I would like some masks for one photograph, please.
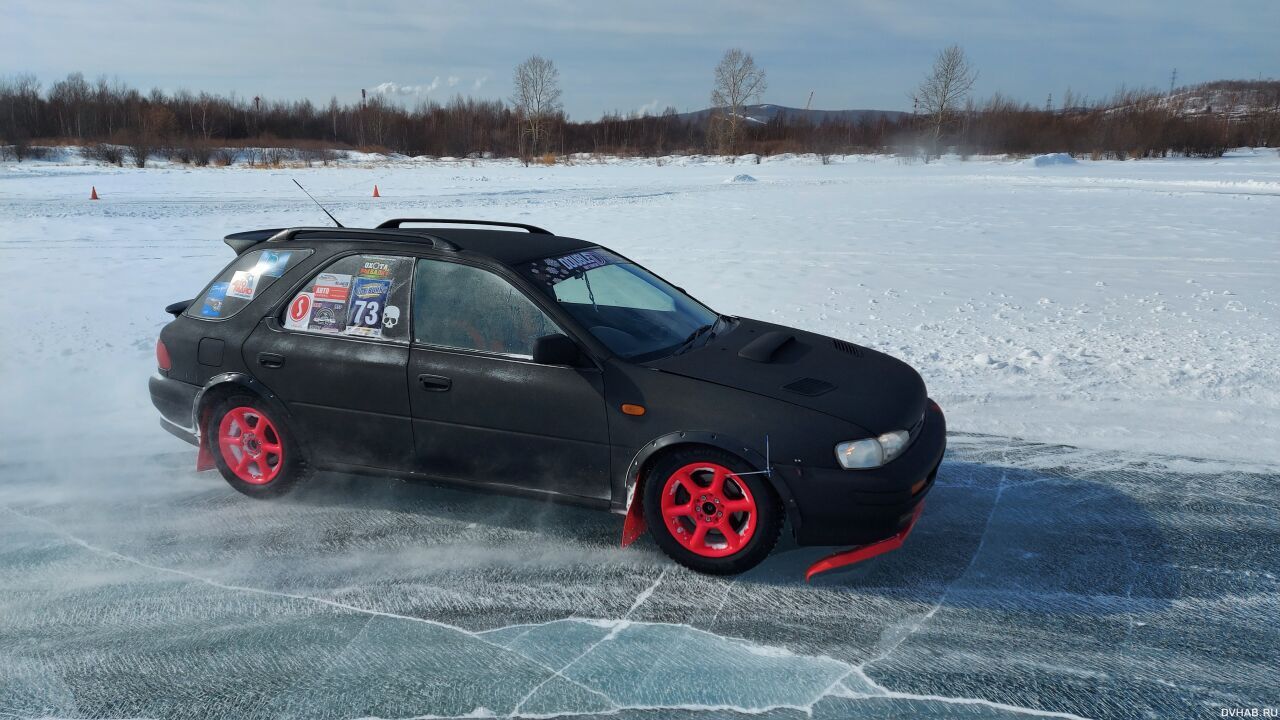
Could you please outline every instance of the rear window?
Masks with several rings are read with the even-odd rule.
[[[217,320],[230,318],[249,305],[254,298],[260,295],[290,269],[312,253],[311,249],[292,249],[288,250],[254,250],[239,256],[211,283],[202,296],[189,307],[185,314],[198,319]]]

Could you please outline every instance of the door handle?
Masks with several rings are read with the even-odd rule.
[[[435,392],[442,392],[450,389],[452,382],[450,378],[434,375],[422,374],[418,376],[418,380],[424,390]]]
[[[258,354],[257,358],[260,365],[269,368],[282,368],[285,362],[285,357],[279,354],[263,352]]]

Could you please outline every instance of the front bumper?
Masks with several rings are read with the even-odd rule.
[[[919,432],[909,448],[898,458],[879,468],[864,470],[813,468],[794,466],[779,468],[795,505],[795,536],[798,545],[865,545],[894,537],[912,524],[917,509],[933,486],[946,446],[946,422],[943,411],[931,400]]]

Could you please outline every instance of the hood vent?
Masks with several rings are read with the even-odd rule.
[[[833,346],[838,350],[856,357],[861,357],[862,353],[861,348],[854,344],[849,342],[837,339],[833,339]]]
[[[808,377],[803,377],[783,386],[783,389],[802,395],[811,397],[821,395],[834,390],[836,386],[828,382],[816,378]]]

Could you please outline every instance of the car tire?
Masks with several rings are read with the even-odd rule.
[[[750,474],[754,469],[740,458],[714,448],[694,447],[675,450],[660,457],[647,474],[644,484],[643,508],[647,527],[659,547],[673,560],[697,572],[718,575],[730,575],[743,572],[757,565],[769,555],[778,540],[782,525],[782,511],[777,497],[764,474]]]
[[[292,490],[309,475],[308,466],[299,445],[279,414],[254,395],[237,394],[228,397],[216,405],[208,420],[202,440],[221,474],[234,489],[248,496],[262,499],[280,496]]]

